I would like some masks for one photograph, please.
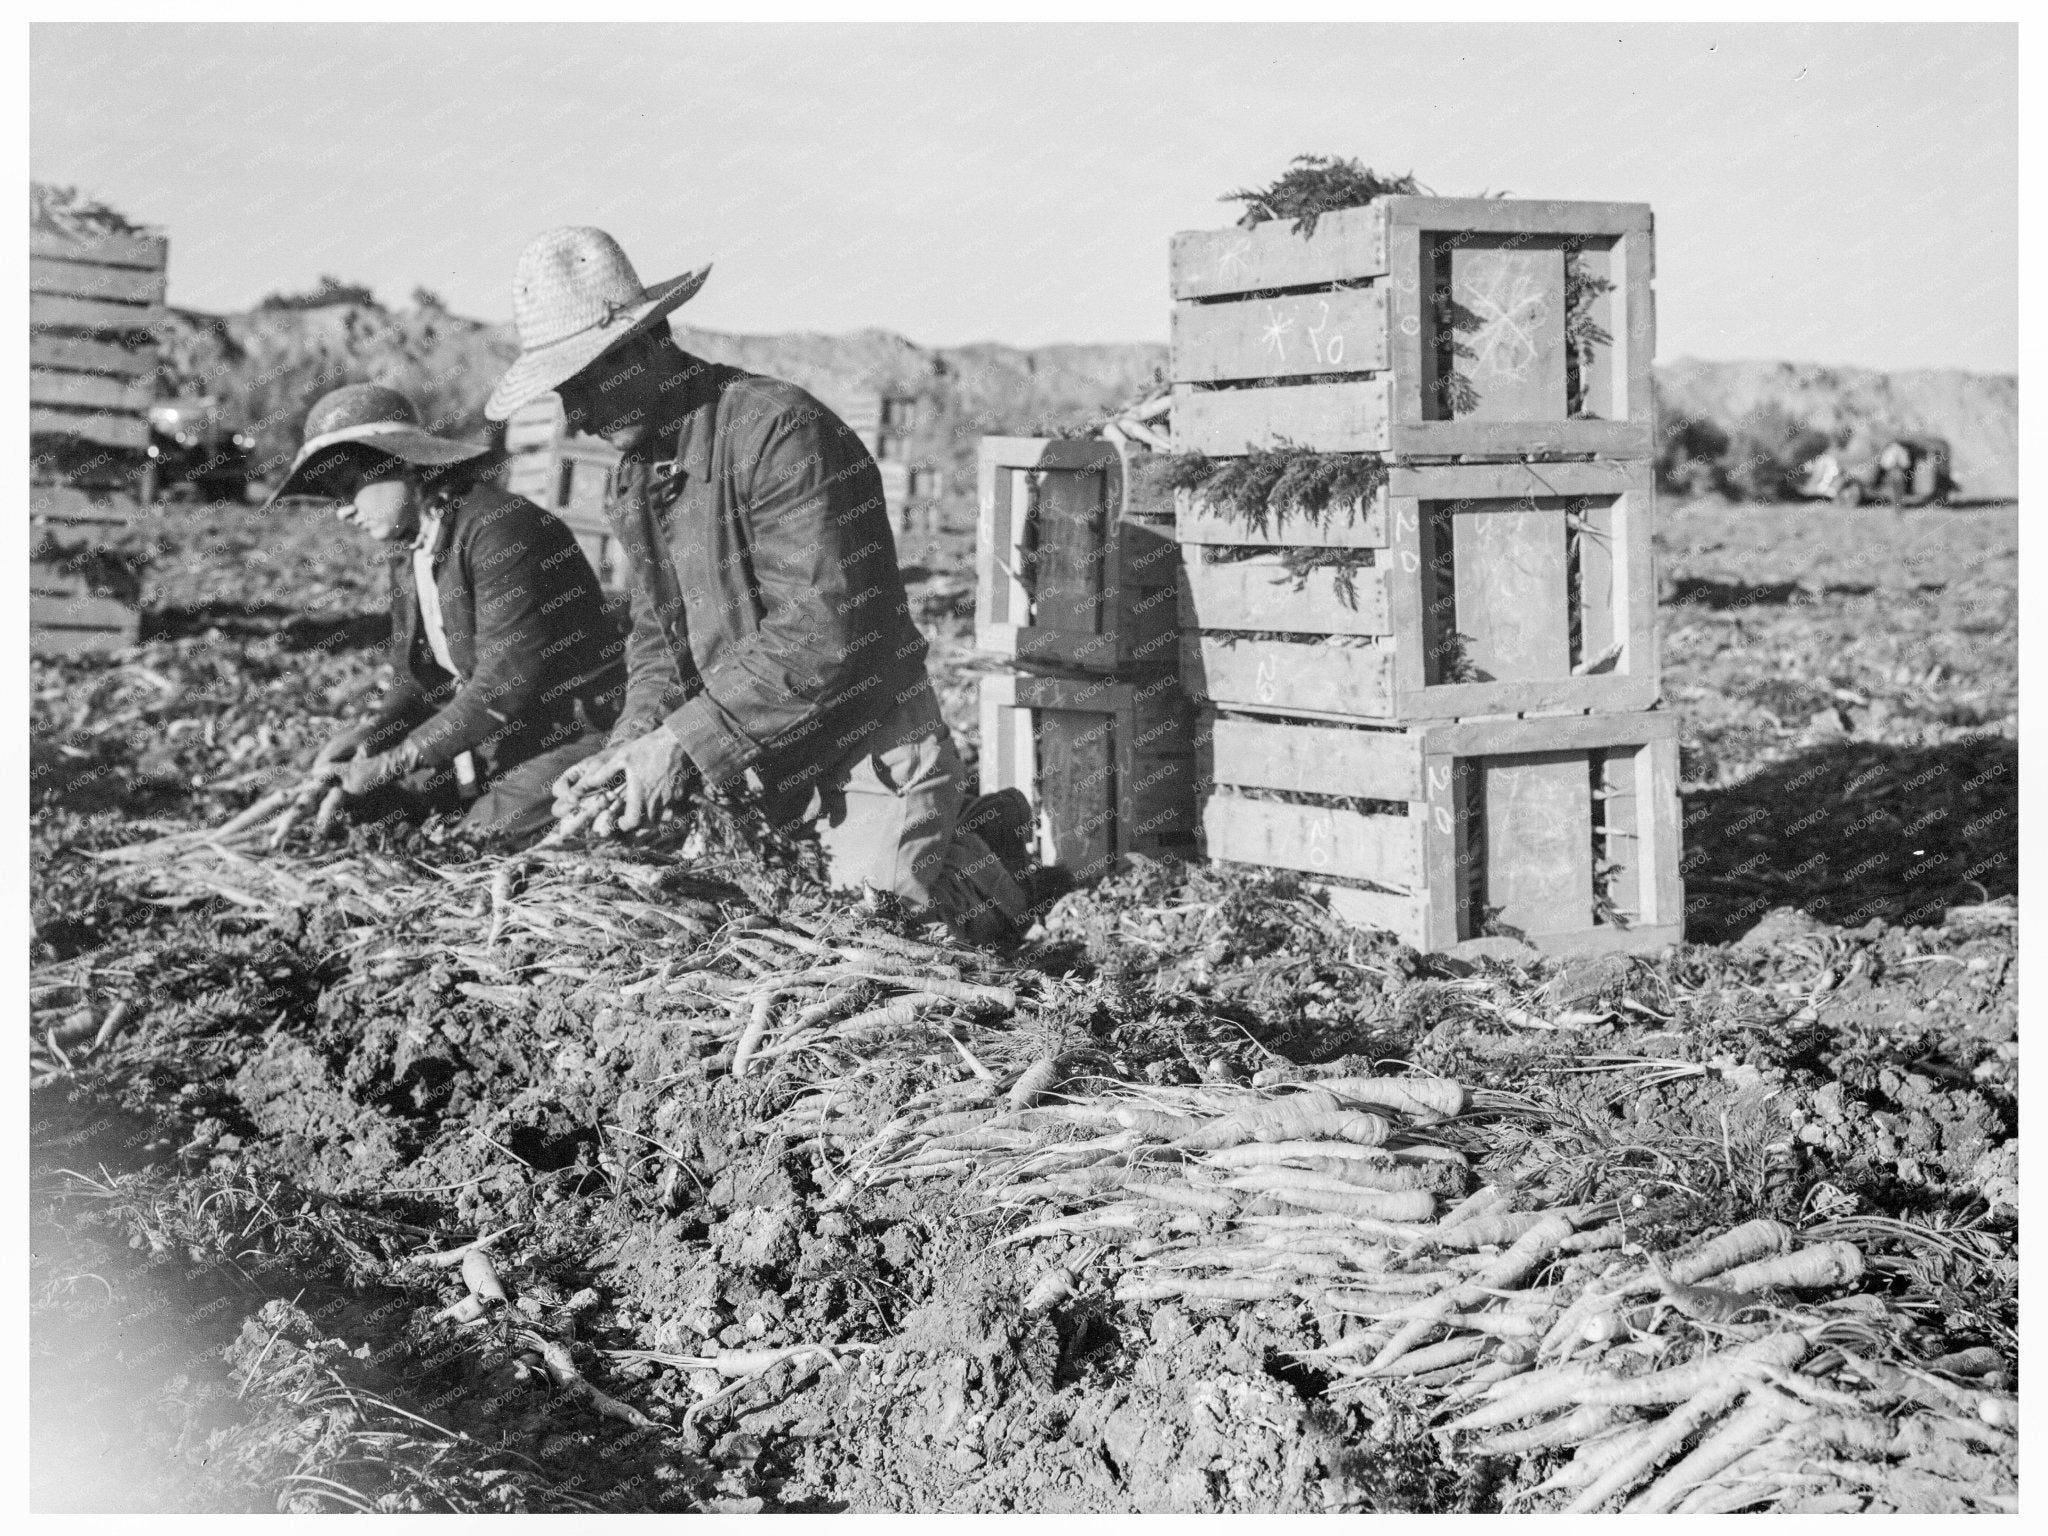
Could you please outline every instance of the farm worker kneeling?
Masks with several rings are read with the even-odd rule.
[[[396,389],[356,383],[323,396],[308,413],[303,447],[267,507],[288,496],[331,500],[340,518],[386,546],[391,567],[393,683],[372,715],[335,735],[314,758],[314,773],[338,780],[358,820],[459,811],[473,794],[462,824],[481,835],[523,840],[552,823],[552,783],[563,771],[602,748],[624,692],[624,650],[603,608],[601,587],[568,527],[533,503],[480,481],[477,471],[488,449],[428,434],[413,403]]]
[[[747,793],[776,827],[814,825],[835,887],[893,893],[913,912],[938,918],[973,943],[1010,938],[1026,915],[1028,803],[1014,789],[963,807],[962,768],[925,669],[926,643],[912,622],[876,464],[854,431],[800,387],[688,355],[675,344],[665,318],[700,289],[709,268],[645,288],[615,240],[593,227],[546,231],[519,258],[512,303],[522,351],[484,408],[497,421],[551,390],[560,395],[570,429],[597,433],[622,452],[606,512],[633,570],[626,698],[606,752],[576,765],[556,785],[559,816],[618,779],[617,808],[598,817],[595,831],[634,830],[686,805],[698,785]]]

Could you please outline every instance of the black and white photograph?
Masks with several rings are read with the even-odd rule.
[[[2020,33],[2018,18],[1746,13],[1621,23],[1528,11],[1107,8],[1012,12],[418,12],[47,15],[22,23],[29,173],[26,1506],[32,1514],[1818,1515],[2019,1513]]]

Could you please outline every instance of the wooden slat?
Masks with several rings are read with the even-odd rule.
[[[121,628],[30,627],[30,649],[32,655],[48,658],[69,658],[105,654],[132,646],[136,641],[139,619],[132,615]]]
[[[1328,509],[1321,519],[1312,521],[1299,514],[1269,520],[1263,529],[1253,530],[1233,516],[1222,515],[1183,491],[1174,532],[1182,543],[1254,546],[1376,548],[1388,545],[1387,500],[1384,488],[1363,505],[1356,502]]]
[[[1098,635],[1103,628],[1106,500],[1108,476],[1100,469],[1036,471],[1035,542],[1032,578],[1033,626],[1083,635]]]
[[[1133,776],[1126,790],[1131,821],[1121,851],[1166,833],[1192,831],[1195,825],[1195,766],[1190,756],[1134,757],[1130,765]]]
[[[1397,195],[1386,197],[1374,206],[1384,207],[1390,228],[1410,227],[1424,230],[1500,234],[1617,236],[1651,229],[1651,207],[1643,203],[1502,198],[1464,198]]]
[[[1415,801],[1424,798],[1419,737],[1414,733],[1281,724],[1223,716],[1206,718],[1207,745],[1202,767],[1213,783],[1382,800]]]
[[[1217,562],[1192,557],[1182,565],[1181,622],[1184,627],[1203,629],[1260,630],[1357,635],[1388,635],[1387,570],[1377,567],[1350,570],[1348,602],[1337,572],[1327,567],[1305,570],[1300,591],[1295,578],[1279,555],[1264,555],[1242,560]]]
[[[30,377],[30,398],[32,405],[108,410],[119,413],[146,413],[152,395],[147,384],[97,374],[61,372],[32,367]]]
[[[1467,637],[1466,654],[1482,681],[1513,681],[1570,675],[1564,511],[1558,507],[1522,511],[1489,509],[1456,512],[1452,515],[1457,629]]]
[[[1388,367],[1387,294],[1383,286],[1321,294],[1219,303],[1183,302],[1175,307],[1172,318],[1171,369],[1174,380],[1211,381],[1378,371]]]
[[[1323,452],[1380,451],[1390,448],[1391,378],[1383,376],[1360,381],[1256,388],[1198,390],[1176,385],[1173,421],[1177,448],[1215,455],[1242,455],[1252,447],[1271,447],[1281,438]]]
[[[1683,926],[1685,903],[1681,869],[1682,810],[1680,801],[1678,744],[1675,733],[1649,742],[1636,755],[1638,797],[1636,807],[1637,850],[1640,863],[1639,887],[1646,907],[1643,918],[1653,923]]]
[[[1383,206],[1375,205],[1323,214],[1311,238],[1293,234],[1290,221],[1270,221],[1255,227],[1177,233],[1170,243],[1171,296],[1177,300],[1319,284],[1377,275],[1386,271],[1386,218]]]
[[[31,434],[60,434],[76,436],[105,446],[137,450],[145,448],[148,442],[148,425],[142,417],[31,408],[30,426]]]
[[[1248,799],[1230,794],[1211,794],[1202,811],[1207,857],[1326,875],[1363,879],[1411,891],[1419,882],[1420,870],[1414,825],[1407,816],[1370,816],[1336,808]]]
[[[75,337],[31,334],[31,367],[131,377],[153,372],[158,361],[155,347],[132,349],[115,343]]]
[[[87,594],[59,595],[32,592],[30,622],[35,626],[102,629],[117,628],[131,623],[137,614],[135,608],[116,599]]]
[[[30,325],[32,334],[43,331],[81,331],[91,333],[127,334],[156,331],[164,324],[166,311],[158,305],[131,305],[91,299],[39,294],[30,294]]]
[[[1592,926],[1590,789],[1589,764],[1583,752],[1509,754],[1484,760],[1486,903],[1499,922],[1528,933],[1578,930]]]
[[[1191,696],[1248,710],[1347,718],[1387,716],[1391,700],[1391,648],[1383,646],[1345,646],[1273,641],[1225,641],[1188,632],[1183,635],[1183,684]]]
[[[1638,474],[1648,466],[1604,461],[1566,462],[1451,464],[1393,464],[1388,467],[1387,495],[1434,501],[1625,495],[1639,484]]]
[[[71,236],[32,226],[30,232],[30,256],[161,271],[167,263],[168,239],[163,236],[106,234]]]
[[[1504,246],[1498,239],[1457,244],[1449,252],[1457,363],[1477,398],[1469,408],[1455,412],[1458,419],[1516,423],[1561,420],[1566,417],[1563,250]]]
[[[29,492],[29,511],[32,520],[53,524],[95,526],[125,525],[139,513],[139,504],[132,496],[113,492],[92,492],[74,486],[31,484]]]
[[[1107,677],[1058,677],[1039,674],[1017,674],[1005,678],[1009,699],[1016,707],[1081,712],[1111,713],[1131,707],[1132,684]]]
[[[1422,731],[1425,753],[1463,757],[1535,752],[1572,751],[1677,740],[1678,715],[1665,711],[1560,716],[1544,719],[1461,720],[1425,726]]]
[[[1040,710],[1034,720],[1038,766],[1039,800],[1050,823],[1056,863],[1083,880],[1097,878],[1106,872],[1115,855],[1119,784],[1116,765],[1115,716],[1064,710]]]
[[[1332,913],[1347,922],[1360,927],[1387,932],[1418,950],[1428,950],[1432,946],[1427,934],[1424,898],[1362,889],[1355,887],[1310,882],[1311,886],[1324,894]]]
[[[161,303],[165,294],[164,272],[77,261],[31,258],[30,287],[32,292],[147,305]]]

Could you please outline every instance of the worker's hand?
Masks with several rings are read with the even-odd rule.
[[[650,827],[667,814],[684,809],[700,775],[678,735],[665,723],[633,741],[613,755],[614,771],[624,776],[622,802],[617,819],[618,830],[630,832],[644,826]]]
[[[584,801],[598,794],[602,786],[616,777],[623,748],[609,746],[572,765],[556,778],[551,787],[553,799],[552,812],[558,820],[565,819],[577,810]]]
[[[353,756],[375,735],[376,727],[375,721],[364,721],[344,728],[328,740],[315,755],[311,766],[316,773],[332,764],[340,764]]]
[[[339,771],[340,786],[347,797],[358,798],[405,776],[419,766],[420,750],[408,740],[389,752],[372,755],[359,755],[344,764],[334,765]]]

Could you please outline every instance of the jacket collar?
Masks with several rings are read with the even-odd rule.
[[[673,458],[654,460],[649,467],[654,481],[659,485],[681,474],[698,483],[709,477],[715,438],[717,404],[731,371],[728,367],[691,356],[691,367],[684,389],[684,412],[674,444]]]

